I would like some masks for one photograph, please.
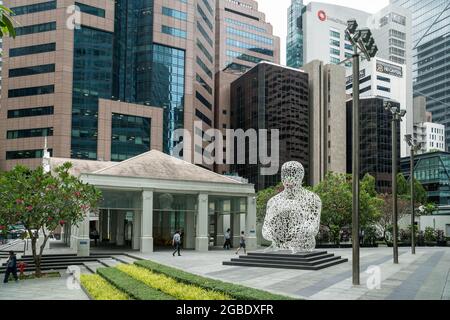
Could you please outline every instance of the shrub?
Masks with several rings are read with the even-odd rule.
[[[229,283],[227,283],[217,280],[206,278],[185,272],[181,270],[169,267],[148,260],[146,261],[137,261],[135,264],[156,273],[163,274],[183,283],[195,285],[205,289],[227,294],[233,298],[239,300],[291,300],[291,298],[284,296],[274,294],[260,290],[255,289]]]
[[[147,269],[133,265],[122,265],[116,266],[119,270],[136,279],[152,287],[172,296],[180,300],[231,300],[231,297],[225,294],[201,288],[197,286],[181,283],[165,275],[153,273]]]
[[[174,298],[155,289],[150,287],[115,268],[101,268],[97,270],[97,273],[118,289],[124,292],[131,297],[137,300],[173,300]]]
[[[430,227],[426,227],[425,231],[424,238],[426,242],[435,242],[437,240],[436,237],[436,232],[434,228]]]
[[[81,283],[82,285],[93,299],[98,300],[130,300],[130,297],[128,296],[111,285],[108,282],[98,275],[81,275]]]

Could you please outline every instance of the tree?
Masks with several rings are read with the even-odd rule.
[[[0,219],[1,229],[6,229],[10,226],[22,223],[31,241],[33,258],[36,266],[36,276],[41,277],[41,258],[46,244],[51,234],[57,227],[65,224],[78,225],[89,212],[96,210],[102,194],[93,186],[83,183],[79,178],[72,176],[69,172],[71,164],[67,163],[59,167],[52,173],[45,173],[42,167],[32,170],[22,166],[18,166],[11,170],[0,175]],[[40,248],[36,248],[40,231],[43,237]]]
[[[327,227],[330,232],[331,239],[336,243],[339,243],[340,239],[340,232],[342,228],[351,224],[352,218],[352,193],[351,182],[346,174],[329,173],[323,181],[313,188],[313,192],[318,194],[322,201],[321,224]]]
[[[382,232],[383,238],[387,244],[388,241],[387,234],[390,233],[393,225],[393,198],[392,194],[382,194],[378,196],[382,203],[381,208],[380,217],[378,221],[378,226]],[[398,219],[401,220],[406,214],[410,213],[410,201],[402,197],[398,197],[397,206],[398,204]]]
[[[0,5],[0,38],[2,38],[7,35],[9,35],[14,38],[15,38],[16,34],[15,30],[11,16],[13,13],[10,9],[2,5]]]
[[[266,214],[267,204],[270,199],[275,196],[279,193],[283,191],[283,186],[280,182],[277,186],[268,188],[260,191],[257,194],[257,218],[258,222],[262,223],[264,220]]]

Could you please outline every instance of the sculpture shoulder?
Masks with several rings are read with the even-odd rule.
[[[306,192],[308,199],[311,199],[311,201],[314,205],[321,206],[322,204],[322,202],[320,198],[317,194],[310,191],[306,190]]]
[[[270,199],[267,204],[267,207],[269,207],[278,201],[282,198],[282,193],[280,193]]]

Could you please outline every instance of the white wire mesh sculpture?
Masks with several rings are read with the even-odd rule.
[[[269,200],[262,232],[264,238],[269,241],[272,241],[272,245],[265,251],[274,250],[291,250],[293,254],[300,252],[312,252],[315,248],[316,243],[315,238],[319,231],[322,202],[318,196],[302,187],[305,172],[302,164],[298,162],[288,162],[283,165],[281,174],[283,183],[285,190],[276,196]]]

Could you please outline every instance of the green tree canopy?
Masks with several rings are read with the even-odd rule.
[[[11,17],[12,11],[8,8],[2,5],[0,5],[0,38],[5,37],[3,36],[9,35],[14,38],[16,34],[12,18]]]
[[[33,256],[36,264],[36,275],[41,276],[40,263],[42,254],[51,233],[55,231],[57,227],[66,224],[77,225],[84,220],[85,216],[96,209],[102,194],[93,186],[83,183],[79,178],[72,176],[69,172],[71,164],[67,163],[59,167],[52,173],[45,173],[42,167],[32,170],[19,165],[9,172],[5,172],[0,175],[0,221],[1,229],[6,230],[12,225],[23,224],[31,240]],[[41,246],[38,253],[37,244],[40,231],[43,237]]]

